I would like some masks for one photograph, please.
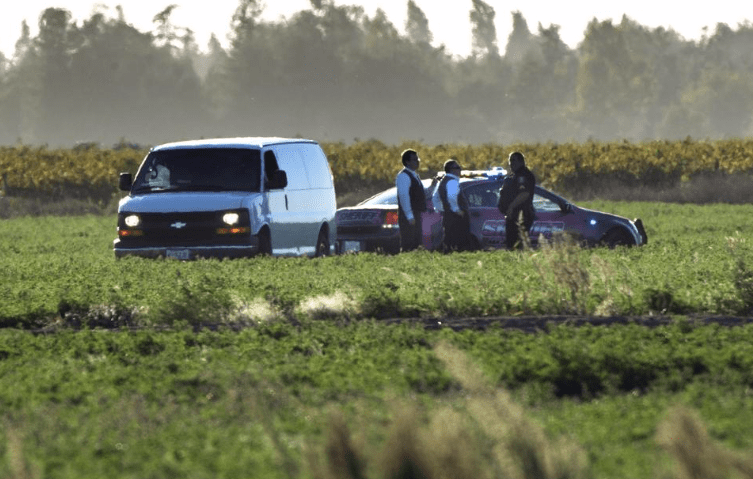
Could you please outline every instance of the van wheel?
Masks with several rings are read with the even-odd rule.
[[[259,250],[258,255],[272,255],[272,250],[271,239],[269,230],[265,228],[260,232],[258,236],[259,240]]]
[[[322,228],[319,233],[316,245],[315,257],[321,257],[329,255],[330,251],[330,247],[329,236],[325,228]]]

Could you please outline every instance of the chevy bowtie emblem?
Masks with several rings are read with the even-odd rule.
[[[174,223],[173,223],[170,225],[171,227],[176,229],[180,229],[186,226],[187,224],[183,222],[178,221]]]

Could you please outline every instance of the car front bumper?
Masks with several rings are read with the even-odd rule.
[[[396,253],[400,251],[400,238],[399,233],[394,235],[376,238],[372,237],[367,238],[355,236],[354,237],[342,236],[338,236],[336,244],[336,249],[337,253],[357,252],[362,251],[373,252]]]
[[[641,241],[640,245],[644,245],[648,243],[648,239],[642,220],[638,218],[635,218],[632,222],[638,231]]]

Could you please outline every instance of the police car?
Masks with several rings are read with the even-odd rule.
[[[647,236],[641,220],[631,219],[608,213],[582,208],[537,184],[534,197],[535,220],[529,232],[531,246],[536,247],[542,239],[550,240],[560,235],[566,235],[587,246],[606,246],[611,248],[621,245],[629,246],[646,244]],[[366,251],[393,253],[399,252],[399,232],[396,188],[392,187],[354,206],[341,208],[336,211],[337,236],[336,245],[339,253]],[[468,200],[473,249],[496,249],[505,247],[505,217],[498,209],[499,192],[507,172],[504,168],[496,167],[489,170],[477,171],[462,171],[459,188]],[[422,215],[424,248],[431,250],[441,249],[442,237],[441,214],[433,209],[431,197],[445,172],[440,172],[434,179],[423,180],[427,201],[427,211]]]

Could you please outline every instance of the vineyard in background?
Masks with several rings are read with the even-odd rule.
[[[700,176],[742,176],[747,181],[753,177],[753,139],[703,141],[687,139],[683,141],[555,143],[519,144],[484,144],[474,145],[452,144],[429,145],[407,141],[397,145],[387,145],[376,140],[360,141],[352,144],[336,143],[321,143],[329,158],[339,194],[366,189],[379,189],[391,185],[400,166],[400,153],[406,148],[415,148],[422,158],[421,177],[428,177],[440,170],[447,159],[455,158],[467,169],[484,169],[490,166],[506,166],[509,153],[517,149],[525,154],[540,183],[564,194],[575,195],[601,187],[675,187]],[[0,146],[0,174],[2,178],[2,195],[56,199],[74,198],[107,203],[117,194],[117,175],[123,171],[135,172],[148,149],[123,143],[110,149],[91,145],[70,149],[50,149],[45,146]]]

